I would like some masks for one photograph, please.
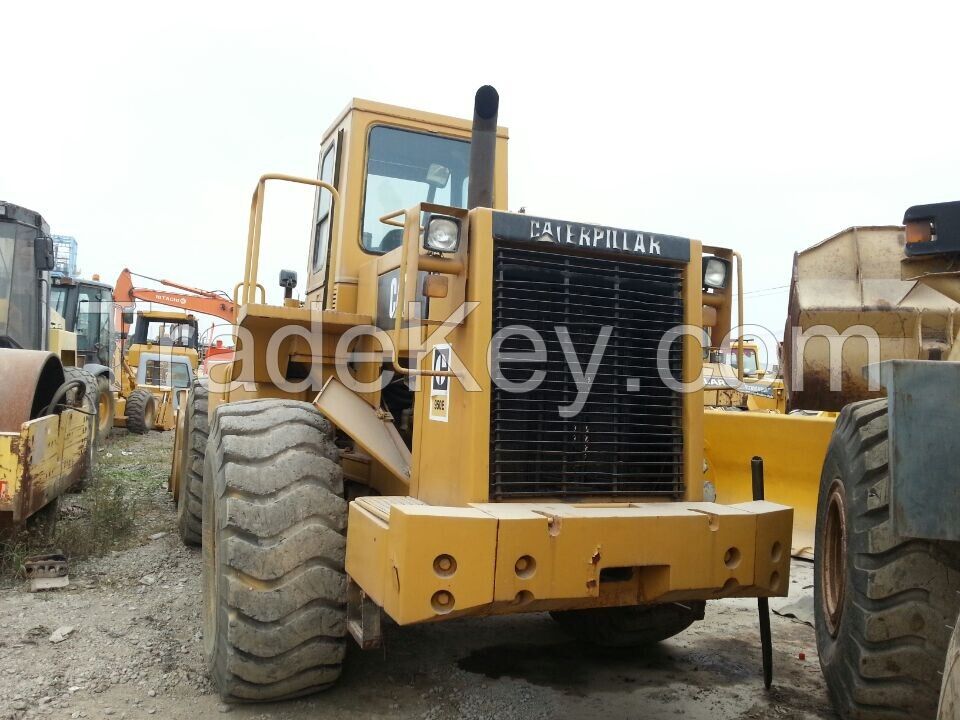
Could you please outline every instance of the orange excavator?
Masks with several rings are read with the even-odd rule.
[[[236,315],[236,305],[224,292],[203,290],[169,280],[153,278],[135,273],[126,268],[120,274],[114,286],[114,301],[125,307],[131,307],[135,301],[151,302],[218,317],[229,323],[234,323]],[[133,277],[141,278],[186,292],[171,292],[146,288],[134,287]]]

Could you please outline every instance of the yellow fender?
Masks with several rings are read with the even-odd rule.
[[[763,412],[735,412],[705,408],[704,427],[705,458],[704,479],[715,487],[717,502],[725,505],[752,501],[751,457],[763,457],[765,474],[765,500],[794,507],[792,555],[812,559],[813,553],[817,501],[820,477],[824,459],[836,419],[836,413],[818,413],[814,415],[787,415]]]

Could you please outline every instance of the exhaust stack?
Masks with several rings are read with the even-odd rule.
[[[476,92],[472,131],[470,155],[467,209],[479,207],[493,207],[494,195],[494,173],[499,96],[494,87],[485,84]]]

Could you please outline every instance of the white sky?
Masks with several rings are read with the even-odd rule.
[[[315,176],[320,134],[353,95],[468,118],[475,88],[489,82],[501,92],[500,123],[510,128],[510,209],[526,206],[530,213],[693,237],[740,250],[745,258],[748,321],[782,332],[787,291],[755,292],[789,283],[792,254],[850,225],[898,223],[910,204],[956,199],[960,148],[957,93],[956,6],[902,3],[889,10],[883,4],[675,3],[549,3],[538,9],[523,3],[284,3],[162,3],[149,12],[145,4],[4,2],[0,8],[0,66],[5,90],[0,101],[0,198],[42,212],[54,232],[78,237],[81,270],[112,282],[122,267],[211,289],[231,289],[242,274],[249,200],[256,178],[267,170]],[[312,198],[309,190],[270,187],[261,277],[275,301],[280,267],[305,272]]]

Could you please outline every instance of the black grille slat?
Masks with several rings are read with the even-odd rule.
[[[680,394],[664,386],[657,369],[657,352],[663,332],[683,323],[681,268],[635,259],[627,261],[520,248],[498,243],[494,250],[493,333],[513,324],[536,329],[546,346],[546,363],[519,362],[508,359],[512,353],[529,353],[534,348],[527,338],[512,336],[500,345],[499,378],[522,383],[536,370],[546,370],[546,378],[533,392],[511,393],[494,385],[491,400],[491,499],[666,496],[677,497],[683,495],[682,411]],[[587,368],[602,326],[613,328],[584,408],[576,417],[561,418],[558,407],[570,405],[578,394],[554,326],[565,326],[583,371]],[[681,353],[677,342],[670,346],[668,357],[672,377],[680,377]],[[628,393],[628,378],[637,389]]]

